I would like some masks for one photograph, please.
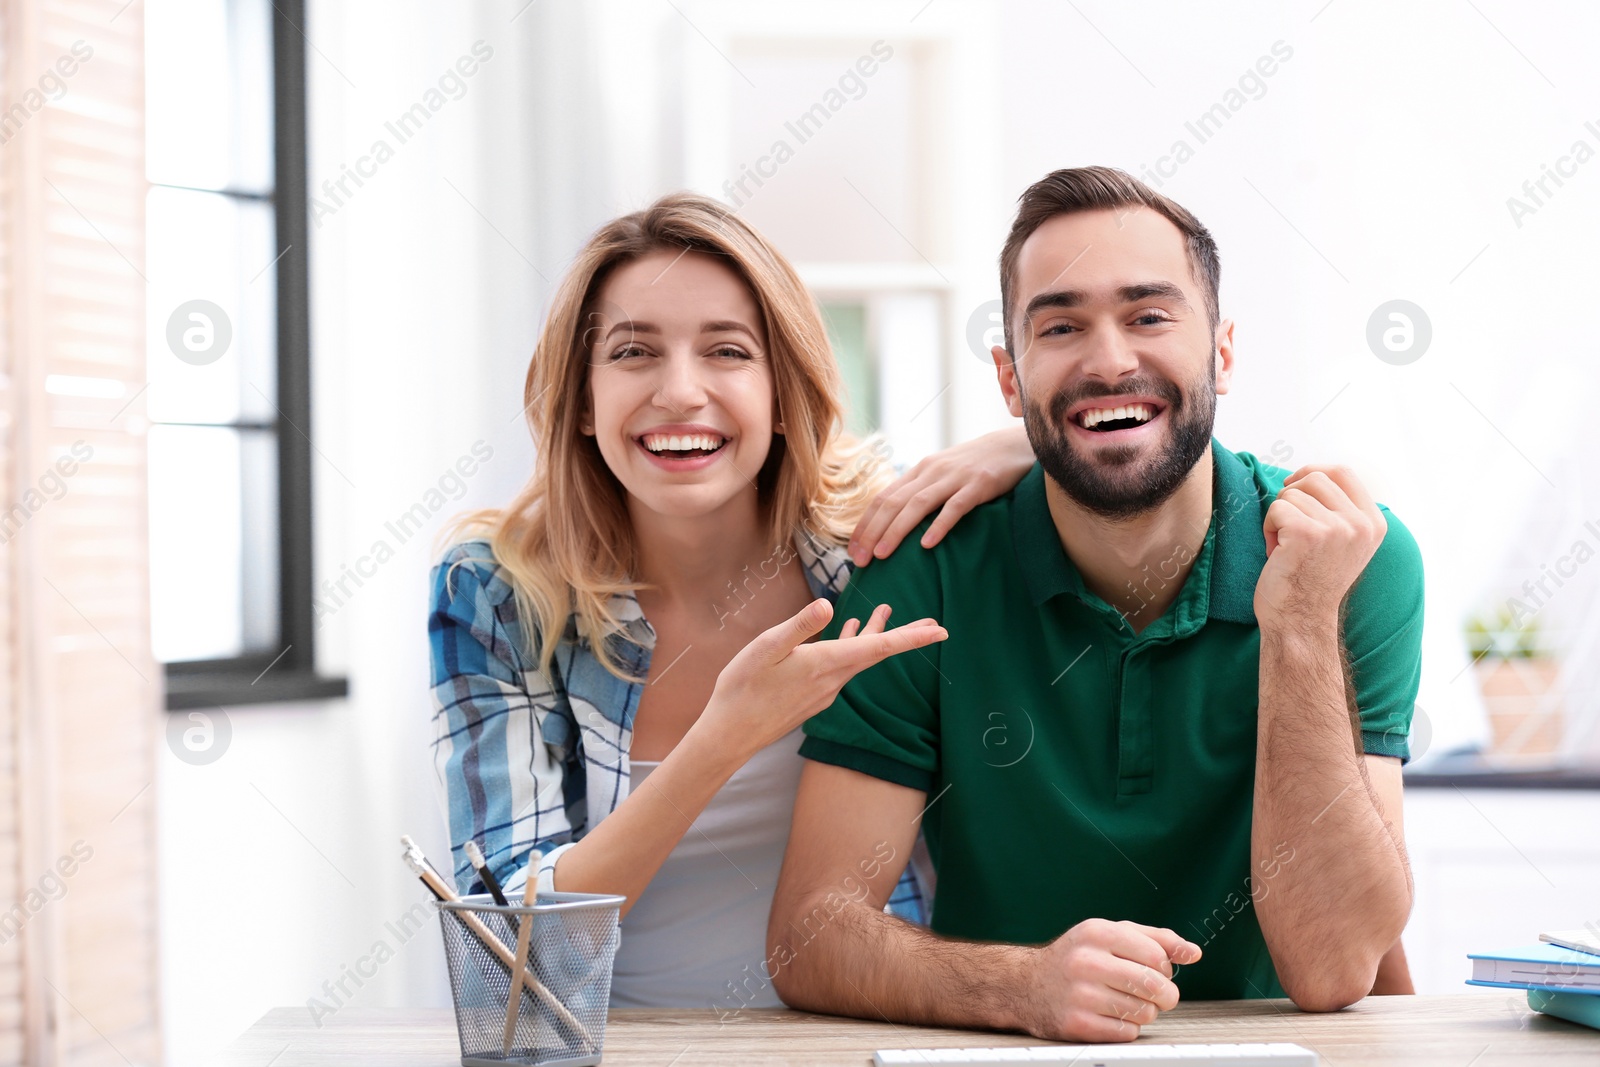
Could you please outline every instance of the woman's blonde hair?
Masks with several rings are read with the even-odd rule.
[[[757,483],[768,541],[776,548],[800,536],[843,545],[866,505],[888,478],[881,441],[858,442],[841,433],[841,382],[819,308],[789,262],[759,234],[722,204],[702,196],[680,191],[605,225],[585,244],[559,286],[527,372],[523,399],[536,450],[535,468],[527,485],[507,507],[467,513],[446,527],[442,541],[487,536],[495,558],[509,575],[532,654],[546,671],[570,618],[605,669],[627,678],[607,644],[624,626],[610,609],[610,597],[642,588],[632,577],[637,556],[623,488],[605,464],[594,438],[579,431],[589,405],[587,332],[594,323],[601,287],[615,268],[657,251],[695,251],[715,256],[743,279],[761,312],[783,434],[776,434]]]

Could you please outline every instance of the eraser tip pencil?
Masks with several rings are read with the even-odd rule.
[[[475,841],[469,839],[464,846],[464,851],[482,883],[499,906],[509,906],[509,902],[496,878],[489,868],[479,847]]]

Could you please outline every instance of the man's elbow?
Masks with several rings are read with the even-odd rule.
[[[1338,1011],[1355,1003],[1365,997],[1372,988],[1377,969],[1375,960],[1371,967],[1352,968],[1339,972],[1324,969],[1320,974],[1282,981],[1285,991],[1296,1006],[1302,1011],[1320,1013]]]
[[[1384,930],[1375,931],[1377,936],[1358,944],[1346,944],[1342,950],[1323,951],[1295,957],[1293,962],[1276,960],[1279,980],[1285,992],[1300,1010],[1308,1012],[1333,1012],[1352,1005],[1371,993],[1381,963],[1389,945],[1399,938],[1398,929],[1404,925],[1403,915],[1392,937]]]
[[[802,1007],[805,1002],[805,983],[797,973],[795,967],[796,957],[790,940],[786,936],[769,940],[769,966],[774,989],[783,1003],[791,1007]]]
[[[1295,954],[1293,964],[1275,957],[1279,980],[1285,992],[1300,1010],[1310,1012],[1333,1012],[1354,1004],[1372,991],[1385,955],[1398,941],[1408,919],[1411,903],[1410,891],[1382,914],[1370,914],[1364,930],[1351,935],[1345,942],[1343,950],[1312,952],[1308,955]]]
[[[812,1007],[813,982],[808,981],[804,947],[818,936],[830,917],[819,901],[805,900],[780,900],[775,903],[770,919],[767,939],[768,963],[774,988],[780,998],[791,1007]]]

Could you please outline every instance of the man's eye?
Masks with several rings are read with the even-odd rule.
[[[1045,329],[1041,332],[1040,336],[1047,336],[1056,335],[1076,328],[1068,324],[1061,323],[1050,326]]]
[[[1169,321],[1164,315],[1156,312],[1146,312],[1137,317],[1134,321],[1139,323],[1154,324],[1160,324]]]

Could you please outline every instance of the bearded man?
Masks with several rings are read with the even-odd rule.
[[[857,571],[839,600],[833,628],[883,602],[903,618],[936,617],[950,639],[862,672],[805,729],[805,766],[768,935],[777,991],[792,1007],[913,1023],[1018,1030],[1055,1040],[1126,1041],[1182,997],[1213,999],[1288,996],[1303,1010],[1334,1011],[1372,992],[1410,990],[1398,941],[1413,899],[1401,828],[1401,771],[1420,672],[1423,596],[1421,556],[1408,531],[1343,467],[1308,466],[1289,473],[1212,438],[1217,400],[1234,376],[1233,322],[1219,318],[1219,259],[1212,236],[1190,212],[1119,170],[1094,167],[1056,171],[1026,190],[999,261],[1006,344],[992,350],[1003,399],[1024,422],[1039,463],[1011,494],[975,510],[933,550],[906,549]],[[922,829],[937,876],[930,929],[881,911]],[[881,856],[863,893],[842,891]]]

